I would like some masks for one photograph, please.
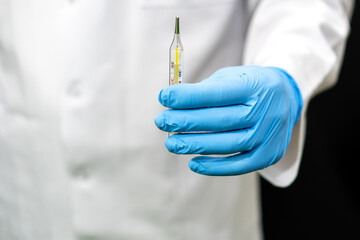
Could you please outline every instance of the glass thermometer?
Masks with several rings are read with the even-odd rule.
[[[181,84],[183,81],[183,59],[184,57],[183,53],[184,49],[181,40],[180,36],[179,23],[179,17],[176,17],[175,22],[175,30],[173,39],[170,47],[169,56],[169,85]],[[168,136],[170,136],[177,133],[169,133]]]

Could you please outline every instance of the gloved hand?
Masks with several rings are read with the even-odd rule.
[[[231,154],[233,155],[220,157],[200,156],[193,158],[189,163],[190,169],[198,173],[208,175],[238,175],[265,168],[279,161],[285,152],[291,137],[292,130],[300,115],[302,107],[302,97],[297,85],[291,76],[283,70],[275,67],[247,66],[240,66],[220,69],[207,79],[195,84],[184,84],[172,85],[160,91],[159,100],[162,105],[171,109],[162,112],[155,118],[155,123],[159,129],[169,132],[178,132],[166,140],[165,145],[169,151],[178,154]]]

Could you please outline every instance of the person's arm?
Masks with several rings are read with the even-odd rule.
[[[171,109],[162,112],[155,118],[155,124],[163,131],[179,133],[169,137],[164,143],[169,151],[178,154],[203,154],[189,161],[189,168],[196,173],[213,176],[222,176],[239,175],[261,170],[261,174],[276,186],[287,186],[295,179],[299,165],[304,137],[304,111],[303,104],[305,100],[305,107],[314,94],[334,82],[339,68],[345,41],[349,29],[348,18],[343,3],[339,1],[301,0],[263,0],[257,6],[248,30],[245,59],[245,66],[222,68],[200,83],[173,85],[162,90],[159,95],[159,100],[162,105]]]
[[[263,176],[273,184],[277,186],[287,186],[296,178],[304,144],[306,107],[313,96],[335,84],[340,69],[346,41],[349,31],[349,22],[354,2],[350,0],[263,0],[256,5],[248,30],[245,48],[244,63],[265,66],[274,66],[286,70],[294,79],[299,86],[304,103],[301,116],[292,133],[292,138],[284,157],[278,163],[260,171]]]

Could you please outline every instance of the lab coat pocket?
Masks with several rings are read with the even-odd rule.
[[[139,6],[142,8],[179,8],[200,7],[208,7],[216,5],[224,4],[228,4],[237,0],[138,0]]]

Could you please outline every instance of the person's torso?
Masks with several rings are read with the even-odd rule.
[[[164,144],[167,134],[158,130],[154,124],[154,117],[164,109],[157,101],[158,92],[168,85],[168,51],[173,36],[175,16],[180,16],[180,27],[184,49],[184,82],[199,82],[221,67],[241,64],[242,49],[248,18],[244,1],[228,0],[154,0],[120,1],[78,0],[26,1],[0,0],[0,228],[0,239],[68,240],[75,239],[259,239],[261,234],[258,214],[257,176],[252,174],[236,177],[208,177],[195,174],[188,169],[187,163],[191,156],[176,156],[167,152]]]

